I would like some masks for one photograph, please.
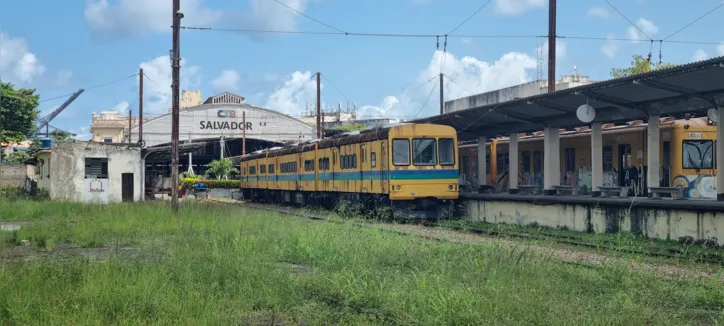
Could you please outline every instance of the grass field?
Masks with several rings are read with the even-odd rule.
[[[264,324],[312,324],[503,325],[595,324],[655,325],[718,324],[724,322],[724,285],[719,278],[671,279],[613,264],[595,268],[563,263],[520,246],[512,248],[489,244],[465,244],[434,241],[348,224],[316,222],[280,216],[273,213],[223,205],[184,203],[178,218],[171,216],[165,203],[125,204],[103,206],[29,201],[0,202],[0,220],[29,222],[16,231],[0,231],[0,324]]]

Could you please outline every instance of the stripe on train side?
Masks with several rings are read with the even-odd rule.
[[[328,172],[319,173],[319,181],[333,181],[376,180],[385,180],[389,178],[391,180],[434,180],[459,179],[459,171],[456,169],[445,169],[443,170],[411,170],[373,171]],[[315,173],[306,173],[304,174],[286,174],[272,175],[267,177],[261,176],[247,176],[247,181],[284,181],[288,182],[299,181],[315,181]]]

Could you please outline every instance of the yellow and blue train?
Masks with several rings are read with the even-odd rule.
[[[449,217],[454,211],[454,202],[458,197],[459,172],[457,158],[457,137],[455,129],[448,126],[429,124],[402,124],[392,126],[342,134],[330,138],[259,152],[244,156],[240,159],[241,189],[244,198],[254,201],[267,201],[271,202],[332,207],[343,201],[365,209],[375,209],[381,207],[392,207],[390,211],[398,218],[427,218]]]

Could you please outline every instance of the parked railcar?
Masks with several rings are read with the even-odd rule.
[[[716,198],[715,179],[717,175],[714,148],[717,126],[706,118],[676,119],[663,117],[660,121],[660,149],[661,175],[660,186],[682,188],[683,196],[687,198]],[[605,124],[602,131],[603,153],[604,185],[629,187],[631,195],[643,196],[646,192],[647,156],[647,124],[639,120],[620,125]],[[591,166],[591,148],[590,131],[589,127],[581,127],[574,130],[562,130],[560,136],[561,183],[590,188],[590,174],[584,175],[580,172]],[[543,131],[531,134],[520,134],[519,139],[519,184],[543,184]],[[486,145],[487,172],[485,177],[488,184],[497,185],[504,191],[507,186],[509,161],[508,137],[492,139]],[[477,181],[477,143],[460,146],[461,171],[465,184],[474,185]]]
[[[375,209],[381,207],[391,207],[391,211],[396,217],[433,218],[450,216],[453,212],[453,203],[458,197],[457,135],[453,127],[429,124],[403,124],[395,126],[342,134],[335,137],[253,154],[242,157],[240,166],[242,193],[246,199],[307,205],[320,205],[331,207],[343,202],[366,209]]]

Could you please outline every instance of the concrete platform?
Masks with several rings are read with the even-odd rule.
[[[465,205],[465,218],[493,223],[503,223],[523,225],[536,224],[549,227],[566,228],[582,232],[592,232],[599,233],[625,231],[653,238],[683,241],[708,241],[724,245],[724,203],[711,200],[679,200],[653,199],[637,197],[621,198],[607,198],[579,196],[556,196],[462,193],[459,200]]]

